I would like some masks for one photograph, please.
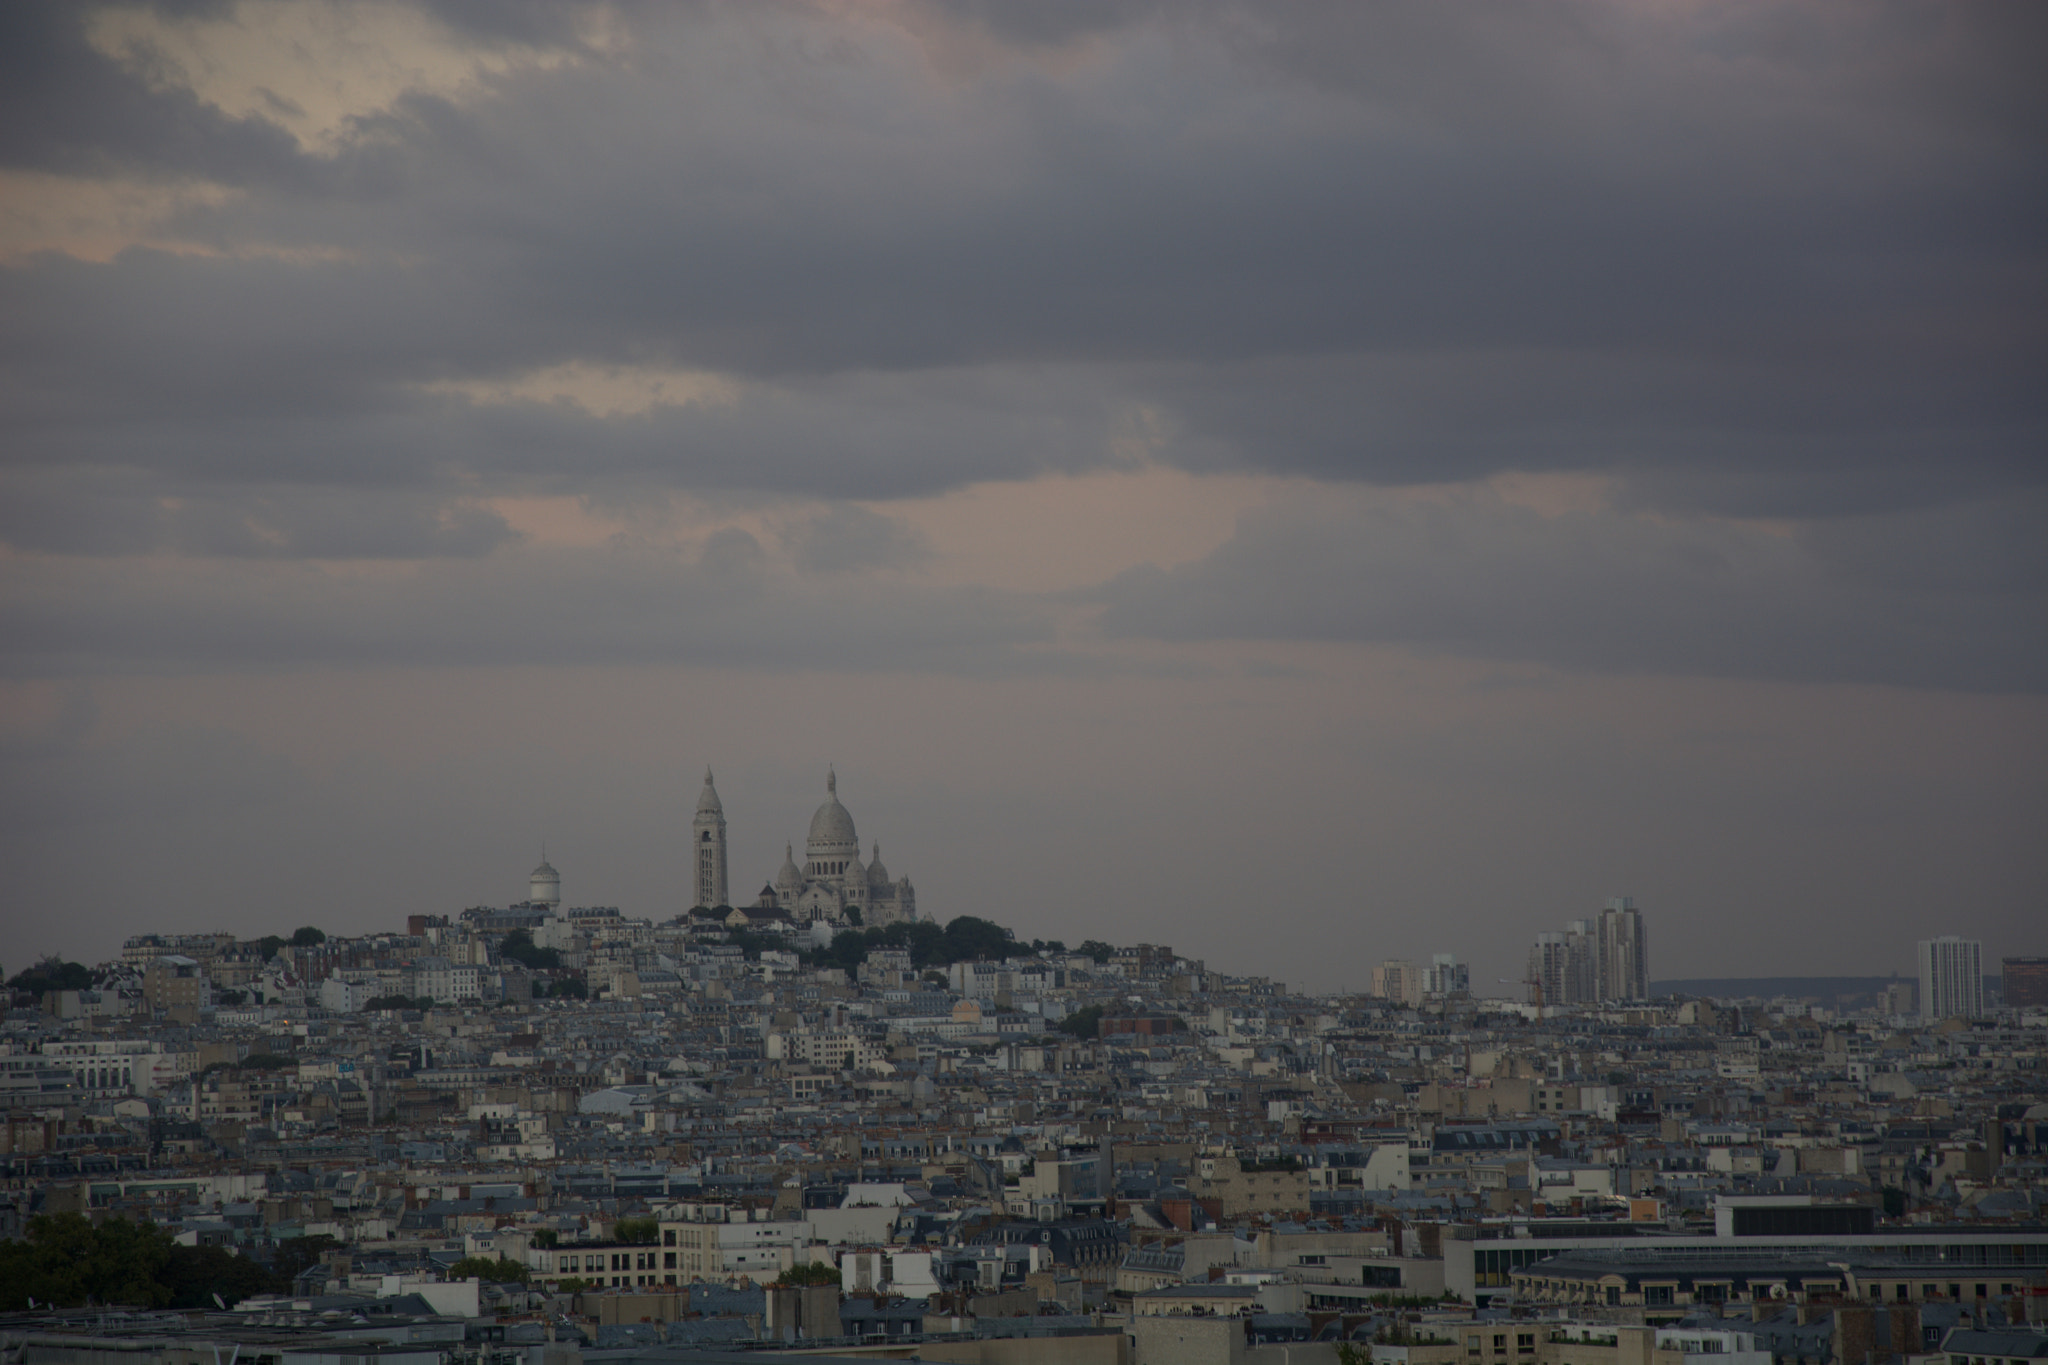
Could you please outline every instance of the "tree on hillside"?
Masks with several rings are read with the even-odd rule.
[[[1060,1031],[1077,1038],[1094,1038],[1098,1036],[1100,1020],[1104,1012],[1101,1005],[1090,1005],[1071,1013],[1056,1026]]]
[[[1106,963],[1115,955],[1116,950],[1114,946],[1103,941],[1090,939],[1081,943],[1076,951],[1091,958],[1099,964]]]
[[[524,929],[517,929],[510,932],[500,946],[501,957],[521,964],[531,970],[557,970],[562,966],[558,950],[540,947],[533,942],[530,932]]]
[[[1011,931],[990,921],[972,916],[960,916],[949,922],[944,929],[945,961],[949,964],[963,961],[996,960],[1009,956],[1016,947]]]
[[[92,986],[93,975],[90,969],[79,963],[67,961],[56,955],[49,955],[13,977],[7,984],[13,990],[41,994],[48,991],[82,990]]]
[[[295,931],[289,941],[294,947],[307,947],[316,946],[325,942],[327,937],[322,930],[311,926],[304,926]]]
[[[826,947],[799,954],[806,965],[855,970],[872,951],[879,948],[908,950],[915,968],[947,966],[960,961],[1002,959],[1019,949],[1009,929],[975,916],[959,916],[942,927],[931,921],[901,922],[884,927],[842,930]]]

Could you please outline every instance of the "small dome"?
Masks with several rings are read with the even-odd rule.
[[[560,875],[546,859],[544,854],[541,864],[529,875],[528,902],[558,905],[560,901]]]
[[[773,884],[779,890],[795,891],[803,885],[803,876],[793,859],[793,847],[786,843],[785,850],[785,860],[777,872]]]
[[[695,810],[698,815],[722,815],[722,805],[715,789],[711,770],[707,767],[702,790]]]
[[[878,887],[887,885],[891,879],[885,866],[882,861],[878,841],[873,848],[873,856],[867,868],[867,875],[870,886]]]

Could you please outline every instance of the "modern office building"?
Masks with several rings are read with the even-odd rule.
[[[2048,1007],[2048,956],[2005,957],[2001,963],[2001,991],[2003,1004],[2010,1007]]]

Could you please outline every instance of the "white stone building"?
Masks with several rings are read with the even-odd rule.
[[[880,927],[918,919],[914,889],[908,877],[893,878],[882,862],[878,843],[873,846],[870,861],[862,862],[853,818],[836,796],[836,774],[828,770],[827,799],[811,817],[804,863],[799,867],[791,845],[786,844],[784,862],[761,892],[755,905],[779,909],[799,925]],[[698,905],[709,910],[728,903],[726,822],[711,774],[708,769],[692,825],[693,886]]]
[[[481,996],[481,973],[475,965],[457,964],[444,957],[431,956],[419,959],[411,968],[411,994],[415,997],[427,997],[442,1005],[478,1001]]]

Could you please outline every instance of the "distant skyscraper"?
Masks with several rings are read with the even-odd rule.
[[[1570,948],[1567,935],[1552,931],[1538,933],[1530,954],[1527,978],[1531,993],[1531,1003],[1547,1006],[1575,1003],[1571,995],[1572,970]]]
[[[1641,916],[1630,897],[1611,898],[1597,920],[1581,919],[1570,922],[1565,931],[1540,933],[1531,951],[1528,978],[1533,993],[1539,990],[1545,1006],[1648,1000],[1647,947]]]
[[[2029,956],[2025,957],[2007,957],[2002,960],[2001,991],[2003,1005],[2015,1007],[2031,1007],[2048,1006],[2048,957]]]
[[[1420,1005],[1423,993],[1422,977],[1413,961],[1388,959],[1372,970],[1372,988],[1375,996],[1411,1007]]]
[[[708,908],[730,905],[728,888],[726,823],[720,799],[715,789],[711,770],[707,768],[692,827],[695,868],[696,905]]]
[[[1598,920],[1598,993],[1600,999],[1614,1001],[1640,1001],[1649,999],[1646,942],[1641,916],[1628,896],[1609,899]]]
[[[1440,953],[1434,955],[1430,964],[1423,969],[1423,993],[1427,996],[1450,996],[1470,993],[1470,967],[1458,962],[1454,954]]]
[[[1582,919],[1567,923],[1565,934],[1568,956],[1564,986],[1566,994],[1560,997],[1558,1003],[1590,1004],[1602,1000],[1600,957],[1598,931],[1594,921]]]
[[[1920,986],[1920,1014],[1923,1019],[1940,1020],[1955,1017],[1977,1017],[1983,1013],[1983,989],[1980,942],[1948,935],[1918,942]]]

